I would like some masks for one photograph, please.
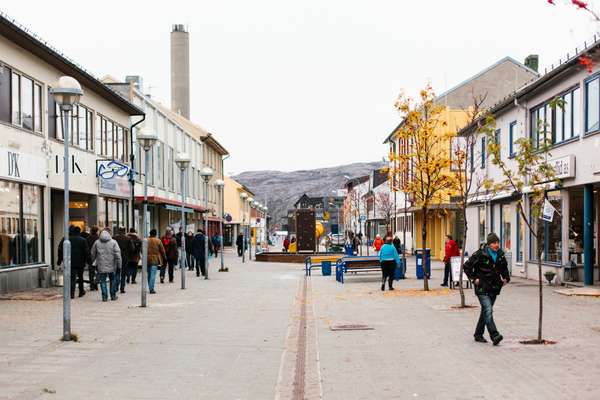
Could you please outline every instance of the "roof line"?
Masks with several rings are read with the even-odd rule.
[[[51,46],[45,41],[0,10],[0,34],[13,43],[35,55],[65,74],[73,74],[75,78],[79,78],[81,85],[87,87],[95,92],[107,100],[118,106],[130,115],[144,115],[143,111],[103,83],[89,72]]]

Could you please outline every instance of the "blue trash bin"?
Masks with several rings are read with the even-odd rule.
[[[354,255],[353,254],[353,250],[352,245],[348,244],[344,246],[345,251],[345,255],[350,256]]]
[[[423,249],[415,249],[416,257],[416,275],[417,279],[424,279],[424,270],[427,275],[430,279],[431,264],[430,255],[430,248]]]
[[[395,270],[395,277],[394,275],[395,280],[405,279],[405,271],[406,271],[403,260],[401,259],[399,264],[398,265]]]
[[[330,276],[331,274],[331,262],[329,261],[322,261],[321,264],[322,275],[325,276]]]

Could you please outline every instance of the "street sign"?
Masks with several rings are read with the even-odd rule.
[[[364,215],[360,215],[359,219],[360,219],[361,222],[363,222],[367,220],[367,217]]]

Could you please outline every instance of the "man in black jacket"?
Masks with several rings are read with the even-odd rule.
[[[479,300],[481,307],[481,311],[474,335],[475,341],[484,343],[488,341],[484,337],[484,328],[487,327],[488,332],[494,345],[498,345],[503,340],[503,336],[497,330],[493,317],[493,306],[498,295],[500,294],[502,287],[510,281],[510,277],[504,252],[500,247],[500,238],[494,233],[490,233],[487,237],[486,245],[483,246],[472,255],[464,264],[464,271],[468,277],[474,284],[475,293]]]
[[[80,234],[81,231],[79,227],[73,226],[69,226],[69,240],[71,244],[71,273],[70,277],[71,287],[70,285],[71,298],[74,298],[75,291],[76,277],[79,289],[79,297],[85,296],[85,292],[83,284],[83,274],[86,263],[91,264],[90,253],[87,242]],[[63,261],[63,246],[64,238],[59,242],[57,264],[61,265]]]
[[[126,230],[123,226],[118,229],[118,234],[113,237],[113,238],[117,243],[120,249],[122,261],[120,270],[115,272],[115,276],[116,286],[120,286],[120,293],[125,293],[125,288],[128,269],[127,271],[127,267],[129,262],[130,255],[135,251],[133,242],[131,238],[126,234]]]
[[[90,291],[98,291],[98,285],[96,281],[96,266],[91,263],[88,264],[88,268],[90,287]],[[98,226],[93,226],[90,231],[90,233],[86,239],[88,245],[88,249],[91,251],[93,245],[95,241],[99,239],[99,230]]]
[[[201,272],[202,276],[206,276],[206,268],[205,261],[206,251],[205,246],[207,238],[202,230],[198,228],[198,231],[194,238],[192,242],[192,248],[191,250],[194,256],[195,260],[196,275],[199,277]]]

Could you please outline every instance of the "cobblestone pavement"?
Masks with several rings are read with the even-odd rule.
[[[62,301],[0,301],[0,400],[9,399],[302,399],[600,399],[600,298],[562,296],[545,287],[545,336],[558,342],[552,346],[524,346],[518,341],[536,334],[537,287],[533,281],[516,280],[503,291],[494,310],[497,323],[506,340],[498,347],[473,342],[472,333],[479,309],[456,310],[458,292],[439,288],[442,271],[433,268],[432,292],[424,295],[409,262],[408,279],[396,283],[396,292],[380,292],[378,274],[349,276],[344,286],[316,271],[305,283],[300,264],[241,263],[232,253],[227,254],[228,273],[217,273],[213,262],[210,281],[201,280],[189,272],[186,291],[179,290],[178,274],[174,284],[157,284],[158,294],[149,296],[150,308],[139,309],[139,285],[130,285],[117,302],[102,303],[96,291],[73,301],[73,329],[81,340],[77,343],[64,343],[59,340],[62,330]],[[331,326],[341,324],[366,324],[373,330],[332,331]],[[467,290],[467,303],[476,305],[476,298]]]

